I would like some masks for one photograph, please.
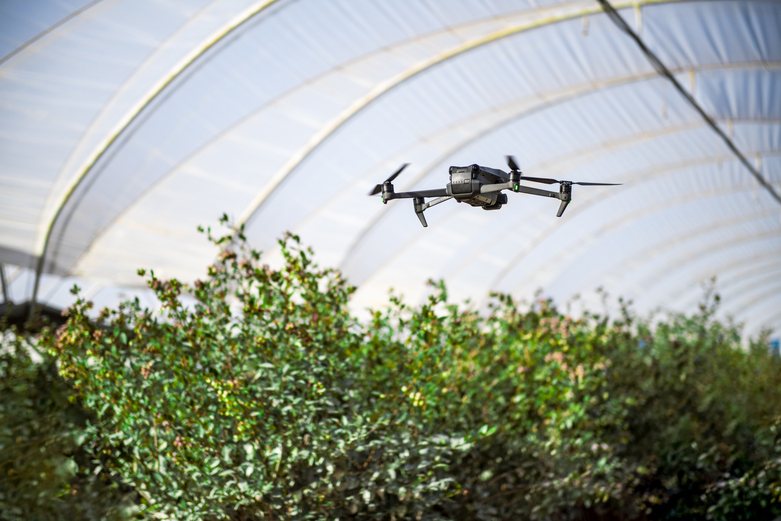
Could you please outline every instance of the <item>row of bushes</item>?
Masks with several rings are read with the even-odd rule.
[[[549,300],[522,307],[507,295],[498,295],[488,317],[449,302],[444,284],[435,284],[427,304],[413,308],[392,295],[388,307],[361,323],[351,316],[347,305],[352,289],[337,271],[319,269],[294,235],[280,241],[286,264],[276,271],[260,263],[260,254],[247,248],[241,231],[213,239],[222,252],[205,279],[191,286],[147,276],[164,308],[157,316],[133,301],[89,319],[90,303],[80,300],[68,310],[68,324],[25,345],[25,336],[6,334],[0,369],[2,399],[0,425],[0,519],[79,517],[85,518],[262,519],[765,519],[780,514],[781,465],[781,362],[771,355],[764,337],[742,348],[738,327],[713,319],[718,297],[708,297],[696,316],[671,315],[653,325],[625,308],[618,319],[587,314],[575,319],[560,312]],[[42,352],[43,362],[32,362],[30,348]]]

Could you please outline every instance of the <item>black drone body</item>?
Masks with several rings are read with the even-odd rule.
[[[385,204],[392,199],[412,198],[415,212],[425,228],[427,223],[423,212],[430,207],[451,199],[488,210],[498,210],[509,201],[507,195],[502,193],[503,190],[559,199],[560,203],[557,218],[561,216],[571,200],[572,185],[600,186],[613,186],[618,184],[612,183],[600,183],[561,181],[554,179],[523,176],[512,156],[506,156],[510,172],[474,164],[466,167],[449,167],[450,181],[445,188],[407,192],[395,192],[392,182],[409,164],[404,164],[382,184],[378,184],[368,195],[372,196],[382,192],[382,199]],[[543,190],[521,185],[520,181],[527,181],[548,184],[559,183],[559,192]],[[435,198],[427,203],[425,198]]]

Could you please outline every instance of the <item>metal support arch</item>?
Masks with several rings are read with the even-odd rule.
[[[597,90],[604,90],[640,81],[656,78],[657,74],[641,75],[612,79],[599,85],[588,84],[574,93],[522,112],[511,115],[499,123],[486,130],[459,142],[433,161],[417,175],[405,184],[406,188],[414,186],[447,160],[454,152],[530,115],[557,105],[570,102],[587,95]],[[340,264],[340,269],[345,269],[365,238],[377,224],[388,217],[389,212],[384,212],[371,219],[361,231],[348,249]],[[743,62],[716,66],[706,66],[695,68],[696,71],[755,68],[767,68],[767,65],[755,62]],[[483,248],[475,248],[471,254],[462,262],[462,266],[473,259]],[[781,62],[773,62],[769,65],[773,68],[781,67]],[[502,237],[505,233],[497,233],[495,237]],[[583,206],[586,201],[580,200],[579,206]],[[655,174],[658,170],[653,170],[648,174]],[[570,209],[570,215],[576,210]],[[681,126],[682,130],[690,127]],[[311,215],[307,220],[315,218]],[[513,223],[506,227],[511,228]],[[565,157],[565,161],[570,159]]]
[[[684,265],[695,259],[702,258],[713,251],[721,251],[741,245],[747,242],[756,241],[762,241],[770,239],[776,239],[780,236],[777,231],[769,231],[756,234],[742,236],[721,241],[715,244],[709,244],[681,256],[674,263],[678,265]],[[651,295],[658,293],[664,286],[670,284],[669,280],[670,276],[669,269],[660,269],[650,275],[644,277],[642,281],[638,282],[634,285],[645,288],[651,288],[641,298],[645,300]],[[669,282],[662,282],[667,278]],[[624,281],[624,287],[628,283]]]
[[[158,98],[174,80],[179,77],[205,53],[219,42],[262,12],[278,0],[264,0],[253,9],[245,13],[237,20],[232,20],[227,27],[222,27],[218,33],[200,45],[172,70],[144,97],[135,106],[120,123],[117,128],[103,143],[89,159],[78,177],[73,181],[58,205],[57,210],[47,229],[42,250],[37,263],[33,290],[31,299],[30,318],[34,315],[37,305],[37,296],[40,284],[40,280],[46,261],[46,255],[54,227],[66,204],[77,188],[99,160],[107,151],[110,147],[154,100]]]

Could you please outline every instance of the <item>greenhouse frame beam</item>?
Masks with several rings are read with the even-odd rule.
[[[776,323],[781,321],[781,311],[777,311],[777,309],[771,308],[767,308],[763,315],[762,310],[755,314],[756,320],[758,324],[765,323]],[[774,334],[777,340],[779,335],[779,331],[775,329]],[[755,331],[760,328],[764,329],[765,326],[758,326],[753,329]]]
[[[716,190],[691,194],[672,200],[667,200],[660,204],[655,205],[651,208],[645,208],[635,213],[624,222],[617,220],[617,227],[622,227],[626,224],[639,217],[662,211],[672,207],[688,204],[694,201],[701,200],[737,193],[741,191],[746,192],[756,189],[755,186],[746,185],[739,189],[735,187],[727,187]],[[576,293],[583,291],[598,276],[594,276],[587,281],[581,283]],[[511,291],[515,292],[519,291],[521,287],[525,285],[529,277],[527,277],[516,283]],[[517,264],[520,256],[516,256],[508,265],[512,270]],[[545,240],[546,236],[539,236],[541,239],[535,240],[535,244],[541,243]],[[489,288],[492,291],[496,291],[498,286],[498,282]],[[623,285],[626,286],[627,282],[626,278],[622,277]],[[557,271],[560,273],[565,271],[563,267]],[[649,284],[638,284],[645,287]],[[677,242],[674,246],[681,246]],[[654,277],[646,277],[646,279],[650,279]],[[656,275],[658,280],[659,275]]]
[[[633,180],[639,178],[644,182],[658,179],[682,170],[703,165],[723,163],[727,160],[734,160],[733,156],[725,156],[719,155],[675,164],[660,168],[654,167],[648,170],[644,170],[630,176],[627,180]],[[525,255],[544,241],[557,225],[553,224],[541,232],[523,250],[518,253],[496,277],[489,288],[493,291]],[[605,197],[599,198],[595,196],[573,208],[569,218],[586,210],[598,202],[603,201]],[[633,217],[627,220],[626,224],[653,211],[657,211],[673,204],[667,205],[667,200],[663,206],[656,206],[654,210],[642,209],[635,213]],[[674,200],[683,203],[699,199],[699,197],[684,196]],[[735,188],[725,188],[718,191],[707,192],[708,194],[725,195]],[[778,155],[780,151],[766,151],[764,155]],[[743,187],[748,190],[757,188],[749,185]],[[615,194],[608,194],[607,197],[615,197]],[[517,289],[517,284],[514,289]]]
[[[23,51],[42,38],[48,35],[69,21],[85,12],[104,0],[93,0],[93,1],[74,11],[60,20],[39,33],[32,38],[28,40],[0,59],[0,66],[18,54]]]
[[[584,10],[580,8],[575,12],[569,12],[563,15],[549,17],[542,20],[521,24],[516,27],[504,28],[489,35],[475,40],[434,58],[408,70],[398,77],[389,85],[382,84],[379,92],[371,91],[367,98],[361,101],[358,108],[354,103],[349,110],[350,114],[345,119],[344,115],[340,116],[340,121],[344,122],[368,106],[372,101],[421,72],[438,64],[460,55],[479,46],[528,30],[538,28],[590,14],[601,14],[601,9],[595,6]],[[186,158],[170,169],[151,185],[156,184],[166,178],[188,159],[193,157],[201,152],[212,143],[212,139],[189,154]],[[115,221],[118,217],[126,213],[134,203],[130,203],[125,209],[106,224],[88,243],[77,259],[82,257],[110,223]],[[222,136],[254,114],[263,110],[267,104],[244,117],[226,129],[220,132],[218,136]],[[655,77],[655,73],[650,72],[643,75],[638,75],[619,78],[615,81],[622,82],[631,81],[636,78]],[[644,0],[641,4],[677,3],[685,0]],[[283,168],[286,172],[285,177],[289,176],[306,156],[302,156],[291,169]],[[247,222],[252,212],[248,213],[245,209],[243,216],[237,220],[237,225]],[[604,88],[611,83],[610,82],[588,83],[594,89]],[[272,180],[270,191],[264,196],[264,200],[277,188],[282,181],[274,183],[275,176]],[[702,70],[720,69],[725,67],[725,64],[712,66],[703,66]],[[752,62],[744,62],[743,66],[750,67],[759,66]],[[339,128],[340,123],[336,127],[329,126],[329,135]],[[55,225],[53,220],[49,230]],[[636,4],[627,2],[627,6]],[[563,89],[566,93],[572,89]],[[268,185],[262,193],[268,190]],[[314,147],[309,152],[314,152]],[[690,70],[690,67],[682,70]],[[47,233],[47,245],[49,240]],[[727,68],[731,64],[726,64]],[[299,153],[294,158],[299,157]]]
[[[138,89],[138,78],[147,70],[157,64],[156,60],[169,48],[179,46],[178,38],[192,26],[198,24],[205,12],[222,0],[209,0],[209,2],[198,11],[191,15],[188,20],[158,44],[154,51],[144,58],[124,80],[116,88],[109,99],[103,103],[99,111],[81,134],[79,139],[72,148],[66,159],[62,162],[56,179],[67,178],[69,173],[75,171],[77,175],[87,175],[84,170],[88,167],[78,159],[81,151],[88,146],[91,136],[97,134],[103,122],[111,116],[112,109],[123,102],[123,97],[130,91]],[[60,202],[60,194],[55,183],[46,202]],[[41,216],[41,222],[46,223],[52,219],[53,215],[45,215]],[[157,85],[159,80],[155,80],[151,85]],[[226,24],[219,24],[223,29]],[[173,70],[177,68],[175,63]],[[165,76],[170,74],[170,70]]]
[[[591,83],[581,85],[577,92],[567,94],[573,88],[565,89],[561,97],[510,115],[494,125],[454,144],[449,149],[432,161],[413,178],[406,182],[404,186],[411,187],[429,175],[434,169],[442,164],[457,151],[472,144],[506,126],[521,120],[526,117],[558,105],[574,101],[599,90],[605,90],[622,86],[633,83],[651,80],[658,76],[654,73],[649,73],[612,79],[595,84]],[[678,72],[691,71],[697,72],[723,70],[761,69],[765,70],[781,68],[781,62],[737,62],[733,63],[680,68]],[[363,228],[349,247],[340,264],[340,269],[344,268],[360,246],[361,242],[379,222],[387,218],[388,212],[374,216]],[[672,131],[703,126],[703,123],[692,123],[675,127],[667,127]],[[481,248],[477,248],[461,263],[463,264],[480,254]],[[576,151],[564,159],[556,158],[561,162],[575,158]],[[660,129],[657,135],[664,135],[670,133]],[[601,144],[592,148],[597,151],[603,148]],[[755,120],[759,122],[771,122],[776,120]],[[719,156],[731,160],[733,156]],[[610,143],[622,142],[621,138]],[[744,120],[732,120],[736,123]],[[651,174],[657,172],[653,170]]]
[[[46,258],[53,230],[65,206],[70,199],[78,185],[82,182],[100,159],[140,114],[147,107],[178,77],[209,49],[261,12],[267,7],[280,0],[265,0],[255,4],[215,33],[192,52],[175,67],[129,111],[110,134],[88,159],[78,176],[71,182],[57,205],[57,209],[46,230],[41,247],[37,248],[40,252],[33,293],[33,302],[35,302],[40,277],[46,265]],[[533,23],[499,31],[448,52],[409,70],[402,75],[410,77],[452,57],[495,40],[532,28],[540,27],[564,20],[601,12],[600,8],[596,6],[562,16],[554,16]],[[641,0],[642,4],[669,3],[685,0]],[[253,212],[245,212],[236,224],[244,224]],[[391,82],[391,86],[380,88],[379,96],[400,84]],[[361,105],[352,113],[356,113],[368,105],[369,101],[357,103]],[[326,132],[327,136],[340,127],[340,123]],[[281,181],[272,179],[273,190]],[[268,194],[265,190],[261,194],[263,201]],[[307,154],[295,162],[296,167]]]
[[[741,293],[747,294],[743,299],[743,301],[749,300],[745,304],[738,306],[737,304],[731,307],[736,307],[743,310],[748,310],[753,308],[765,301],[768,296],[775,295],[777,298],[781,290],[781,278],[776,274],[770,274],[775,276],[766,278],[759,281],[762,284],[752,284]],[[751,295],[759,289],[760,293]],[[765,291],[761,290],[765,287]]]
[[[310,86],[314,82],[342,67],[347,67],[365,60],[369,56],[376,56],[414,42],[422,41],[426,38],[430,38],[433,34],[429,33],[400,42],[396,47],[384,48],[348,61],[342,64],[337,68],[330,69],[287,91],[269,100],[262,105],[243,116],[207,140],[171,167],[149,186],[152,187],[160,183],[175,173],[186,163],[206,150],[211,146],[254,117],[271,107],[281,102],[288,96]],[[452,27],[444,27],[435,34],[442,35],[446,34],[479,24],[485,24],[487,20],[495,21],[502,19],[512,18],[516,15],[509,14],[493,18]],[[110,224],[131,209],[137,200],[144,196],[143,192],[139,197],[127,205],[125,209],[107,223],[102,229],[89,243],[79,258],[84,254]],[[684,0],[649,0],[650,3],[669,2],[679,2]]]
[[[660,178],[674,174],[685,169],[699,166],[724,162],[725,158],[735,160],[730,156],[720,156],[703,158],[696,160],[686,161],[661,168],[654,167],[631,174],[626,181],[633,181],[640,178],[641,183],[654,181]],[[543,242],[558,225],[554,223],[539,233],[529,244],[519,252],[495,278],[489,289],[493,291],[527,253]],[[730,187],[716,191],[706,192],[680,197],[674,200],[667,200],[660,205],[638,210],[631,218],[626,219],[625,224],[650,213],[672,206],[715,195],[722,195],[730,193],[735,187]],[[606,199],[594,196],[572,208],[571,217],[585,211],[595,204]],[[745,186],[746,190],[754,189],[754,186]],[[618,194],[608,194],[607,197],[616,197]]]
[[[744,267],[753,266],[757,264],[765,265],[768,258],[776,261],[781,255],[781,247],[756,255],[751,253],[745,257],[733,257],[724,262],[701,269],[694,274],[694,277],[699,280],[704,280],[714,276],[715,273],[723,273],[738,270]],[[680,290],[673,295],[672,301],[690,301],[692,298],[686,295],[686,290]],[[732,285],[741,281],[737,280],[730,283]],[[723,279],[717,279],[717,282]]]
[[[629,26],[608,0],[597,0],[610,19],[624,32],[634,40],[659,74],[669,80],[679,92],[700,115],[736,156],[757,181],[764,187],[777,202],[781,205],[781,197],[772,186],[750,162],[737,147],[729,136],[718,126],[714,120],[700,105],[681,85],[671,72],[651,50],[647,47],[643,41]]]
[[[679,255],[674,264],[681,266],[699,258],[706,258],[711,252],[718,251],[723,251],[729,248],[733,248],[747,242],[756,241],[762,241],[779,237],[778,231],[767,231],[759,233],[737,237],[733,237],[714,243],[706,244],[696,248],[692,251]],[[641,288],[651,288],[641,298],[646,299],[650,294],[658,293],[665,284],[670,284],[669,279],[671,275],[669,268],[660,268],[649,275],[645,276],[639,281],[632,283],[625,280],[624,287],[628,284]],[[663,282],[666,278],[668,282]],[[680,272],[675,272],[676,275]]]
[[[570,13],[557,16],[507,29],[503,29],[484,37],[443,53],[403,72],[393,80],[377,87],[368,94],[356,102],[345,112],[329,125],[319,131],[302,150],[295,154],[287,164],[274,175],[267,185],[253,200],[238,219],[237,225],[249,224],[254,216],[273,193],[306,159],[343,126],[376,100],[424,72],[440,64],[448,61],[470,51],[523,32],[548,26],[556,23],[601,13],[601,7],[595,6]],[[683,2],[687,0],[637,0],[621,2],[620,7],[631,7],[655,4]]]
[[[716,223],[710,222],[702,227],[665,238],[661,247],[656,243],[650,244],[630,257],[621,261],[622,265],[634,265],[638,260],[654,258],[666,251],[676,247],[686,240],[720,228],[736,224],[764,219],[777,214],[777,210],[768,210],[760,212],[745,214],[720,221]],[[672,205],[658,204],[639,210],[628,217],[623,217],[607,222],[596,232],[580,238],[580,241],[568,249],[574,251],[581,245],[586,244],[598,237],[621,228],[644,216],[655,213],[678,204],[674,202]],[[707,197],[713,197],[751,191],[757,187],[749,185],[737,188],[733,187],[716,189],[706,193]],[[570,260],[562,263],[561,271],[565,271],[576,261]],[[684,196],[673,201],[690,202]],[[611,271],[607,266],[605,271]],[[781,155],[781,151],[775,155]]]
[[[768,286],[768,282],[781,282],[781,265],[777,265],[752,281],[744,281],[730,296],[730,302],[729,306],[734,308],[743,309],[755,303],[753,300],[742,306],[740,298],[750,294],[758,289]]]
[[[744,277],[751,278],[760,273],[768,269],[779,265],[778,258],[781,257],[781,249],[765,254],[757,256],[752,255],[749,259],[741,259],[738,261],[733,260],[728,263],[728,268],[717,268],[708,272],[702,272],[697,277],[702,279],[707,278],[708,273],[720,273],[716,280],[718,293],[723,293],[730,288],[738,286],[743,282]],[[688,296],[676,296],[677,301],[691,303]],[[733,271],[738,272],[733,275],[726,275],[724,274]]]
[[[170,85],[187,70],[206,52],[249,21],[279,0],[261,0],[232,19],[220,28],[184,57],[163,77],[132,107],[91,155],[77,177],[71,181],[63,196],[57,205],[57,209],[47,228],[36,267],[34,285],[31,298],[30,317],[34,315],[41,276],[46,263],[46,255],[54,227],[65,206],[77,188],[100,159],[117,140],[150,104],[162,94],[166,89]]]
[[[0,264],[0,284],[2,288],[3,301],[4,303],[9,301],[8,292],[8,288],[5,276],[5,269],[3,264]]]
[[[724,156],[712,156],[704,160],[681,162],[663,169],[642,170],[633,174],[626,180],[631,181],[638,180],[640,184],[654,181],[660,178],[675,174],[681,170],[704,164],[714,164],[724,160]],[[653,211],[660,211],[664,209],[702,199],[734,193],[735,187],[730,187],[716,191],[700,192],[673,200],[667,200],[656,207]],[[506,265],[511,267],[516,265],[519,258],[523,257],[527,252],[545,241],[558,224],[552,224],[541,232],[519,253]],[[407,241],[390,256],[378,265],[378,269],[362,283],[364,284],[379,272],[381,268],[389,264],[400,255],[417,245],[416,239],[422,231],[416,237]],[[603,199],[594,196],[587,202],[577,207],[579,212],[585,211],[584,205],[590,206]],[[466,263],[462,263],[459,267],[447,273],[445,277],[451,276],[466,268]],[[431,223],[428,229],[437,226],[444,226],[448,219],[442,219],[435,223]],[[498,283],[493,281],[488,287],[488,291],[494,291]],[[757,188],[753,186],[747,186],[743,189],[747,191]],[[510,270],[506,267],[502,270],[505,274]],[[483,252],[486,248],[477,248]],[[473,257],[481,254],[476,252]],[[726,156],[733,160],[733,156]],[[479,306],[485,302],[481,301]],[[456,207],[451,211],[456,211]],[[517,289],[517,284],[513,291]]]
[[[777,210],[769,210],[753,214],[746,214],[726,219],[716,222],[710,222],[704,226],[678,234],[650,244],[630,257],[620,261],[622,265],[635,265],[643,259],[653,259],[680,246],[686,241],[697,236],[733,226],[767,218],[777,213]],[[600,235],[625,227],[626,223],[621,219],[616,219],[598,231],[595,235]],[[647,215],[658,212],[679,204],[685,204],[688,200],[671,205],[658,205],[633,215],[631,220],[636,219],[638,214]],[[742,190],[733,188],[718,190],[724,195],[751,190],[755,187],[747,187]],[[561,264],[560,272],[567,271],[575,261],[571,260]],[[707,197],[714,197],[714,191],[711,191]],[[592,237],[581,241],[581,243],[592,240]],[[575,244],[571,250],[575,250],[579,247]],[[613,271],[606,267],[605,271]]]
[[[711,223],[672,237],[665,239],[661,245],[657,242],[648,246],[629,258],[622,260],[622,264],[635,265],[639,260],[655,258],[680,246],[686,241],[695,237],[721,229],[758,220],[764,219],[778,212],[774,210],[770,210],[755,214],[750,214],[733,217],[715,223]]]

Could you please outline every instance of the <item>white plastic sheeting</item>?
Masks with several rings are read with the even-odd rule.
[[[355,307],[382,305],[391,286],[414,302],[425,296],[427,278],[445,278],[454,297],[482,304],[490,291],[504,291],[529,300],[539,288],[561,303],[579,294],[587,306],[600,305],[596,287],[634,300],[642,311],[662,307],[691,311],[702,294],[702,283],[716,275],[727,313],[746,322],[749,334],[781,323],[781,208],[667,80],[659,76],[633,41],[615,27],[594,1],[490,0],[455,2],[444,0],[365,1],[267,0],[164,1],[160,0],[5,1],[0,11],[0,262],[24,267],[11,285],[15,301],[30,297],[38,259],[45,252],[39,299],[60,306],[70,297],[61,289],[77,277],[97,299],[109,300],[139,284],[137,267],[188,280],[201,276],[215,252],[195,228],[212,224],[224,212],[245,223],[250,242],[274,255],[276,238],[289,229],[315,248],[320,264],[339,266],[358,288]],[[613,5],[777,191],[781,184],[781,3],[766,1],[638,1]],[[557,201],[514,193],[502,211],[490,212],[450,202],[427,211],[429,228],[421,228],[408,200],[383,204],[365,193],[404,162],[413,163],[396,182],[396,189],[444,187],[448,166],[475,164],[504,168],[504,154],[514,154],[526,175],[625,184],[619,187],[573,187],[573,201],[562,218],[556,218]]]

